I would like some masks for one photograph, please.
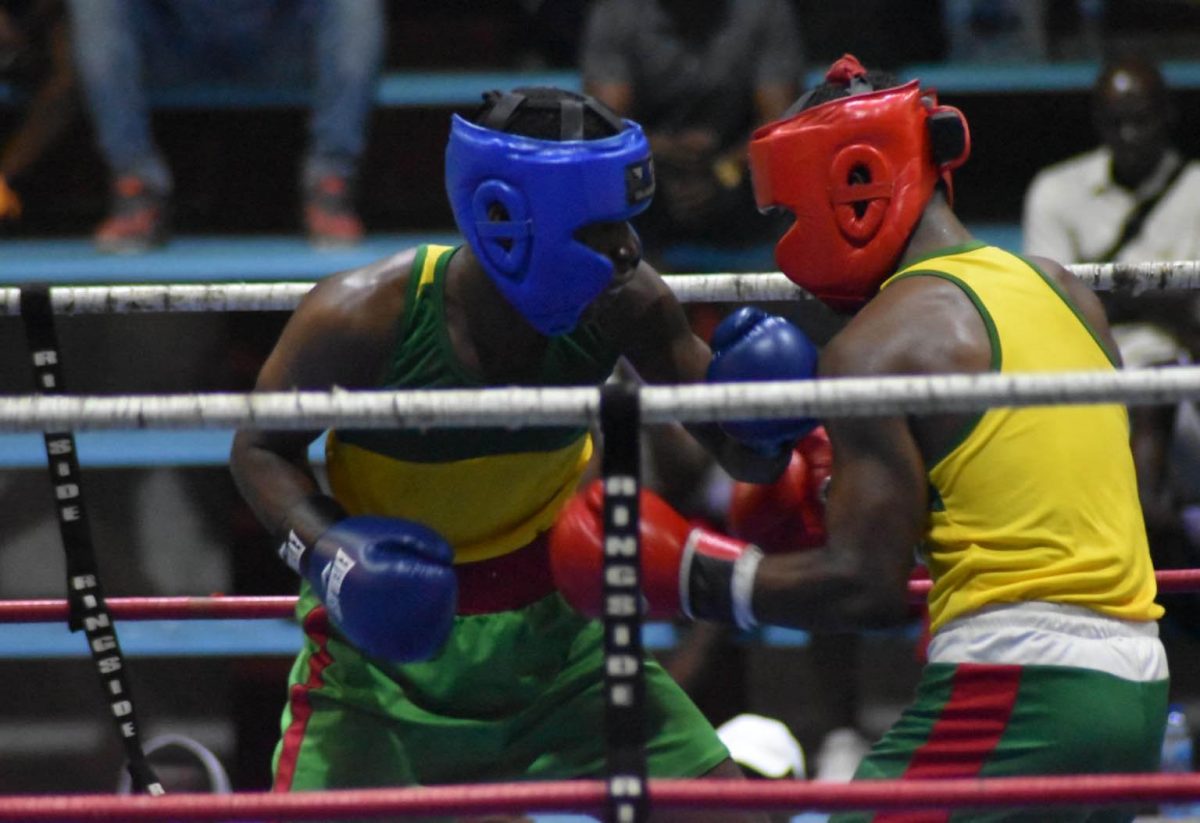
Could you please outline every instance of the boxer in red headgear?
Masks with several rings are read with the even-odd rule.
[[[956,108],[937,105],[935,93],[921,90],[917,81],[877,90],[855,57],[846,54],[830,68],[826,80],[854,92],[851,96],[821,102],[816,88],[800,99],[783,119],[758,129],[750,145],[750,164],[759,208],[786,207],[797,220],[777,245],[776,257],[781,270],[793,281],[837,309],[856,308],[872,296],[893,268],[939,182],[944,182],[949,191],[950,172],[966,161],[970,146],[966,120]]]
[[[916,701],[861,763],[856,777],[969,777],[1005,774],[1131,772],[1156,770],[1169,690],[1166,657],[1156,631],[1160,614],[1130,449],[1126,409],[1113,404],[1010,408],[916,416],[899,414],[825,419],[834,459],[824,512],[825,544],[802,552],[709,551],[708,541],[678,536],[666,546],[673,565],[645,557],[643,566],[685,590],[679,600],[695,618],[816,629],[860,628],[904,621],[910,612],[907,584],[917,549],[933,578],[928,600],[932,637]],[[1115,370],[1121,363],[1098,298],[1057,262],[1025,257],[976,241],[951,209],[947,173],[966,156],[969,140],[961,113],[936,105],[933,93],[869,72],[848,56],[782,120],[758,130],[750,148],[758,203],[792,210],[797,222],[779,244],[778,262],[791,279],[853,315],[821,351],[817,378]],[[1132,812],[1059,809],[1054,820],[1130,819]],[[992,808],[985,819],[1010,819]]]

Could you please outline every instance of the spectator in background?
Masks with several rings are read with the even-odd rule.
[[[1140,57],[1124,56],[1103,67],[1093,90],[1094,121],[1102,145],[1038,172],[1026,194],[1022,224],[1025,252],[1073,262],[1132,262],[1200,258],[1200,163],[1183,157],[1170,136],[1175,113],[1165,81],[1157,67]],[[1130,407],[1131,435],[1142,506],[1155,565],[1160,568],[1187,568],[1200,564],[1200,530],[1193,525],[1200,497],[1200,416],[1191,402],[1175,407]],[[1196,350],[1196,302],[1172,294],[1105,295],[1105,303],[1125,367],[1152,367],[1188,362]],[[1200,626],[1194,597],[1161,596],[1171,623]]]
[[[940,62],[946,58],[946,40],[942,22],[942,0],[907,0],[901,3],[894,0],[839,0],[835,3],[798,0],[795,5],[803,22],[802,31],[806,60],[809,66],[826,66],[848,51],[879,66],[898,67],[917,63]]]
[[[664,254],[675,244],[701,244],[718,250],[767,247],[776,227],[755,209],[746,171],[746,145],[753,128],[780,115],[798,94],[803,66],[798,26],[789,0],[598,0],[589,12],[580,48],[584,89],[619,113],[643,123],[654,150],[659,185],[654,203],[639,225],[648,258],[659,268],[672,269]]]
[[[74,53],[100,150],[113,176],[112,212],[94,233],[97,247],[104,252],[139,252],[167,240],[172,175],[151,134],[149,89],[215,82],[295,87],[307,78],[314,87],[309,146],[301,174],[304,221],[310,241],[319,246],[354,244],[364,232],[353,202],[356,176],[383,51],[384,13],[381,0],[240,0],[215,3],[210,0],[68,0],[74,24]]]
[[[512,50],[523,53],[517,63],[524,68],[534,69],[548,67],[573,68],[577,65],[579,43],[590,0],[519,0],[517,4],[518,36],[511,45]]]
[[[1165,81],[1156,67],[1142,58],[1129,56],[1114,60],[1101,71],[1093,91],[1093,120],[1102,145],[1040,171],[1034,178],[1026,194],[1022,223],[1025,252],[1073,262],[1095,262],[1194,259],[1200,255],[1200,163],[1185,159],[1175,147],[1170,133],[1175,114]]]
[[[20,218],[23,206],[13,184],[33,166],[62,134],[78,113],[75,76],[71,59],[67,18],[60,0],[26,0],[22,2],[9,2],[0,8],[0,75],[20,86],[32,86],[28,108],[16,130],[8,136],[0,152],[0,220]]]
[[[1043,0],[942,0],[943,25],[948,41],[948,60],[956,62],[998,63],[1022,63],[1047,60],[1049,53],[1046,21],[1047,3]]]

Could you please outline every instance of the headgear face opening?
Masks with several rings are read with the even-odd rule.
[[[783,274],[837,310],[855,310],[872,297],[894,268],[939,180],[949,183],[949,173],[967,160],[970,144],[965,118],[955,108],[937,105],[934,93],[921,91],[917,80],[897,87],[856,94],[822,103],[756,130],[748,150],[756,201],[761,209],[781,207],[793,212],[796,221],[776,245],[776,260]]]
[[[472,123],[454,114],[445,161],[447,191],[457,225],[480,262],[506,299],[541,333],[552,337],[574,329],[585,309],[606,287],[615,273],[611,260],[574,238],[580,228],[591,223],[627,221],[649,207],[654,191],[654,177],[649,144],[639,125],[623,120],[623,130],[609,137],[593,139],[546,140],[508,133]],[[499,205],[507,216],[503,221],[490,219],[493,207]]]

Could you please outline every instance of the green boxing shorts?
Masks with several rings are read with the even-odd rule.
[[[306,640],[290,674],[288,699],[274,761],[276,791],[561,779],[603,776],[605,768],[602,625],[577,614],[556,593],[521,609],[458,617],[447,645],[432,661],[396,666],[366,659],[328,627],[323,609],[313,609],[305,619]],[[728,752],[699,710],[657,663],[646,658],[646,750],[649,775],[656,778],[701,776],[728,757]]]

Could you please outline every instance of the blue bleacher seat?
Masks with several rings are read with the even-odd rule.
[[[301,644],[301,629],[292,619],[224,619],[118,621],[121,647],[126,654],[136,657],[213,656],[228,657],[251,656],[286,656],[295,654]],[[84,657],[89,653],[83,635],[71,633],[65,623],[6,624],[0,634],[0,659],[59,658]],[[643,626],[643,643],[648,650],[670,649],[679,641],[674,624],[651,621]],[[772,645],[797,647],[807,644],[807,633],[790,631],[763,637],[764,641]]]
[[[225,657],[286,656],[295,654],[301,642],[301,629],[295,621],[285,618],[266,619],[122,620],[118,619],[121,647],[126,654],[138,657],[208,656]],[[0,633],[0,659],[62,658],[85,657],[88,651],[84,636],[69,631],[65,623],[14,623],[5,625]],[[811,636],[804,630],[767,626],[740,636],[739,641],[749,645],[798,649],[807,647]],[[643,623],[643,645],[649,651],[671,650],[681,641],[676,624],[661,621]],[[893,628],[867,631],[867,637],[895,637],[910,643],[917,642],[921,629],[920,621]]]
[[[500,69],[491,71],[396,71],[385,74],[377,86],[377,103],[383,107],[460,107],[478,104],[482,91],[526,85],[553,85],[574,90],[581,88],[579,73],[573,70],[513,71]],[[944,95],[994,93],[1084,92],[1090,89],[1100,67],[1095,61],[1020,65],[954,64],[915,64],[899,68],[895,73],[902,78],[920,77],[926,85],[936,88]],[[261,108],[306,106],[309,94],[301,88],[259,88],[217,85],[198,85],[155,93],[153,104],[168,108]],[[1168,84],[1175,89],[1200,89],[1200,61],[1166,61],[1160,65]],[[0,107],[23,104],[26,95],[10,84],[0,84]],[[810,87],[822,81],[824,68],[809,70],[804,81]]]
[[[138,255],[109,255],[97,253],[89,239],[82,237],[47,239],[7,240],[0,258],[0,284],[12,285],[39,280],[64,284],[109,284],[243,281],[314,280],[331,273],[369,263],[421,243],[458,243],[456,236],[444,232],[432,231],[426,233],[372,234],[362,244],[347,249],[316,250],[301,236],[179,236],[162,248]]]
[[[0,258],[0,286],[40,280],[56,284],[106,284],[315,280],[334,272],[369,263],[421,243],[457,244],[460,237],[448,231],[370,234],[362,245],[347,249],[316,251],[300,236],[180,236],[163,248],[139,255],[107,255],[97,253],[87,238],[7,240]],[[678,262],[718,272],[747,258],[738,254],[693,246],[681,247]],[[982,223],[968,226],[980,239],[1017,251],[1020,247],[1020,227],[1010,223]],[[747,251],[761,270],[770,270],[771,248],[765,247]]]

